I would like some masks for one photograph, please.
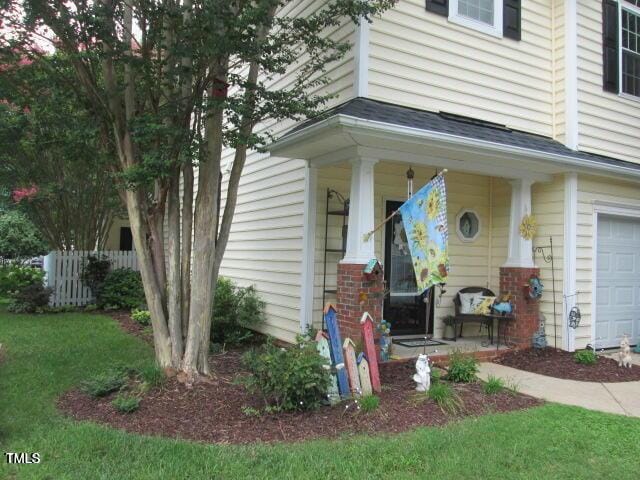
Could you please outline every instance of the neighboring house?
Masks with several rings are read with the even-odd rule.
[[[130,251],[134,250],[133,243],[133,239],[129,222],[127,218],[115,218],[110,229],[105,242],[104,250],[113,251]]]
[[[487,286],[497,293],[506,289],[516,294],[521,329],[512,334],[528,336],[537,328],[537,305],[524,301],[520,287],[538,266],[546,290],[539,306],[545,317],[548,340],[570,351],[594,343],[599,347],[615,347],[626,332],[638,343],[640,331],[640,0],[403,0],[370,25],[343,26],[331,34],[352,39],[356,47],[330,72],[335,99],[327,115],[295,125],[279,125],[280,139],[270,147],[270,154],[252,154],[241,182],[237,211],[221,273],[243,284],[255,284],[268,305],[265,332],[289,341],[312,325],[321,326],[323,301],[336,303],[344,321],[352,321],[362,308],[378,308],[368,300],[361,305],[359,271],[370,258],[376,257],[384,264],[388,293],[381,314],[396,325],[395,333],[422,333],[427,328],[437,337],[443,336],[443,317],[453,312],[452,295],[465,286]],[[446,291],[429,312],[407,282],[409,265],[392,226],[377,231],[368,242],[362,237],[407,198],[407,170],[412,167],[416,191],[439,169],[447,169],[451,269]],[[554,324],[551,267],[531,248],[548,245],[553,240],[556,287],[556,328]],[[537,236],[530,242],[519,236],[519,224],[526,213],[533,214],[538,224]],[[337,194],[327,202],[327,188],[350,199],[349,217],[326,215],[326,209],[341,210]],[[578,329],[568,328],[567,313],[576,305],[583,315]],[[312,3],[305,0],[290,10],[301,15]],[[348,226],[343,256],[343,220]]]

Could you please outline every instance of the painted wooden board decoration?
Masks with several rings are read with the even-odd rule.
[[[326,363],[325,365],[327,369],[331,370],[331,355],[328,335],[324,332],[318,330],[315,340],[317,343],[317,349],[320,355],[326,359]],[[329,387],[327,393],[329,402],[333,405],[339,401],[340,399],[336,374],[331,372]]]
[[[331,357],[334,365],[337,371],[338,388],[341,397],[346,398],[350,395],[350,391],[347,374],[345,367],[342,346],[341,338],[337,322],[336,311],[332,304],[328,304],[324,311],[324,317],[328,335],[331,352]]]
[[[372,317],[368,312],[364,312],[361,318],[360,324],[361,323],[364,346],[364,352],[368,360],[372,387],[373,391],[377,393],[381,392],[381,388],[378,365],[373,333],[374,325]]]
[[[343,350],[346,368],[349,379],[350,389],[353,396],[361,396],[361,391],[360,381],[356,357],[354,342],[350,338],[346,338],[343,344]]]
[[[367,396],[372,394],[372,388],[370,376],[369,364],[365,355],[362,351],[357,358],[358,369],[360,381],[362,396]]]

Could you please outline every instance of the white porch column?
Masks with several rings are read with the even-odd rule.
[[[351,161],[352,167],[349,212],[347,240],[345,256],[340,263],[353,264],[365,264],[375,256],[374,245],[374,235],[371,235],[366,242],[363,237],[374,228],[374,166],[378,160],[364,157],[360,157]]]
[[[519,231],[519,227],[525,214],[531,214],[531,186],[534,180],[526,179],[516,179],[510,181],[512,190],[511,195],[510,220],[509,231],[508,256],[507,260],[503,267],[511,267],[530,268],[534,267],[532,251],[532,241],[522,238]]]

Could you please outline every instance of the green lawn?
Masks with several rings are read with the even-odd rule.
[[[12,315],[0,311],[0,342],[8,348],[8,357],[0,369],[0,443],[5,451],[41,452],[41,464],[9,468],[2,459],[0,478],[93,479],[152,479],[333,478],[431,478],[435,479],[488,478],[540,478],[559,479],[594,478],[637,479],[640,474],[640,420],[590,412],[576,408],[550,405],[523,412],[471,419],[443,428],[426,428],[394,437],[355,437],[334,441],[317,441],[292,445],[238,447],[209,445],[132,435],[87,423],[78,423],[62,418],[56,411],[54,402],[57,396],[86,377],[108,366],[114,361],[137,365],[152,361],[151,349],[140,341],[121,332],[115,323],[100,315],[66,314],[43,316]]]

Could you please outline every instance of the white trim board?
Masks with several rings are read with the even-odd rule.
[[[563,289],[562,316],[562,322],[563,348],[571,352],[575,350],[575,329],[569,328],[568,323],[567,312],[578,303],[577,294],[577,237],[578,193],[578,179],[577,174],[572,172],[565,174],[564,180],[564,216]]]
[[[313,325],[314,288],[315,284],[315,254],[317,211],[317,167],[311,166],[307,163],[305,167],[304,207],[303,216],[303,234],[300,295],[300,329],[302,334],[306,333],[309,327]]]
[[[368,97],[368,81],[369,59],[369,47],[370,25],[368,21],[361,17],[359,23],[356,27],[355,37],[356,35],[354,54],[354,97]]]
[[[596,338],[596,326],[597,314],[596,310],[597,274],[597,259],[598,245],[597,241],[598,235],[598,215],[606,215],[630,218],[640,218],[640,206],[630,206],[627,204],[613,202],[593,201],[593,217],[592,250],[593,248],[592,263],[591,296],[592,297],[591,306],[591,345],[597,347]]]

